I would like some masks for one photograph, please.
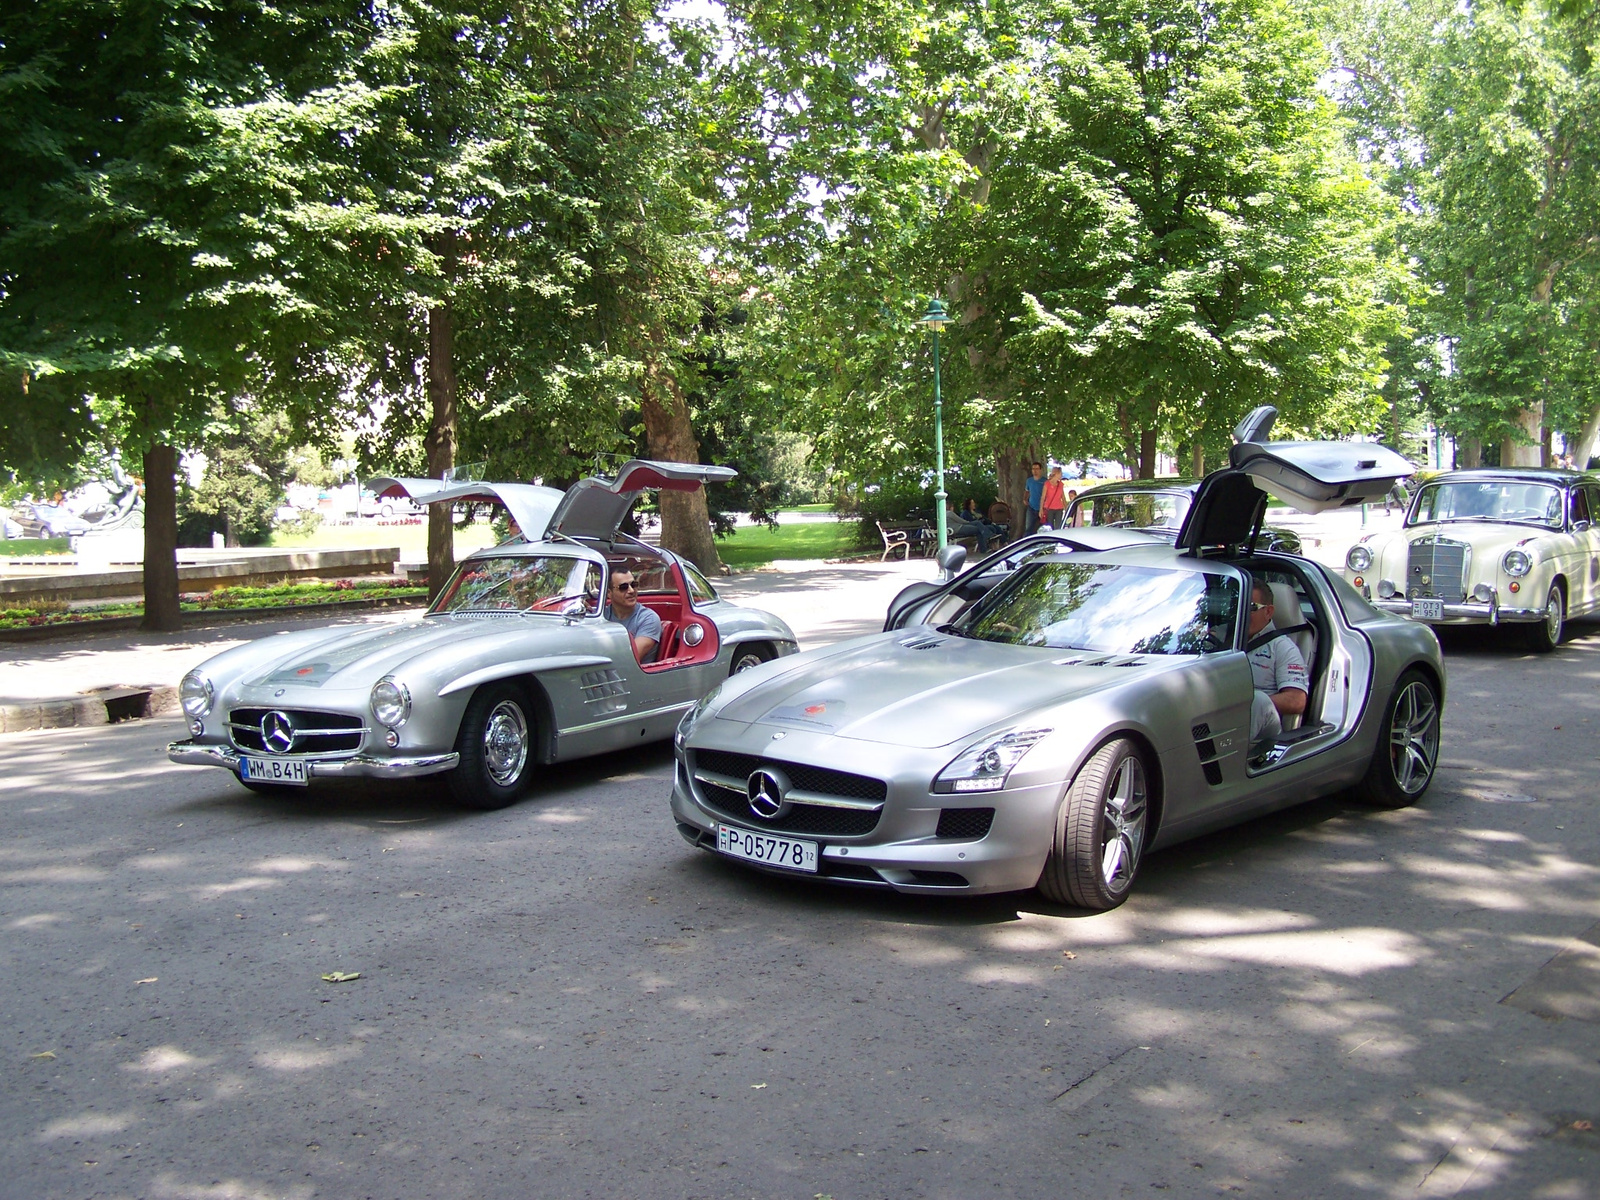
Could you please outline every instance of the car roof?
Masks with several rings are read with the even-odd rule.
[[[1075,500],[1080,501],[1097,495],[1128,492],[1145,493],[1166,491],[1192,493],[1198,485],[1198,481],[1182,477],[1166,477],[1168,478],[1113,481],[1081,490]]]
[[[1460,469],[1433,476],[1422,482],[1422,486],[1445,482],[1484,482],[1539,483],[1566,485],[1581,482],[1600,485],[1600,476],[1574,469],[1531,467],[1493,467]]]

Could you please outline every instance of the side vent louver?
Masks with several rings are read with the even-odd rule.
[[[904,648],[915,650],[927,650],[937,648],[944,644],[944,639],[937,637],[921,636],[903,640],[898,644]]]
[[[1202,765],[1202,770],[1208,784],[1212,786],[1220,785],[1222,781],[1222,771],[1218,760],[1217,747],[1208,723],[1202,722],[1193,725],[1191,731]]]

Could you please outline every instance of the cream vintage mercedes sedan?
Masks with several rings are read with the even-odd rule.
[[[1567,619],[1600,614],[1600,530],[1593,525],[1600,502],[1600,477],[1575,471],[1535,468],[1485,468],[1450,472],[1430,479],[1417,490],[1401,530],[1367,534],[1348,551],[1345,578],[1378,608],[1432,624],[1519,624],[1533,650],[1548,653],[1559,643]]]

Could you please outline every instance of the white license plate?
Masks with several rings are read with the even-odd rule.
[[[817,872],[818,843],[788,839],[718,824],[718,850],[724,854],[760,864],[811,873]]]
[[[1442,621],[1444,617],[1444,603],[1442,599],[1413,599],[1411,610],[1411,617],[1416,620],[1425,620]]]
[[[286,785],[305,786],[308,780],[307,761],[299,758],[269,759],[241,757],[241,777],[247,780]]]

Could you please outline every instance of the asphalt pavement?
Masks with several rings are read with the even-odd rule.
[[[1050,906],[1032,894],[947,902],[814,887],[749,873],[682,844],[666,809],[672,762],[665,746],[548,769],[526,801],[498,813],[462,813],[433,785],[324,785],[285,799],[253,796],[223,773],[168,765],[161,747],[183,730],[175,718],[0,736],[0,1018],[7,1033],[0,1119],[1,1197],[745,1197],[1328,1196],[1590,1197],[1600,1195],[1600,848],[1593,780],[1600,632],[1582,625],[1555,655],[1536,658],[1479,633],[1451,634],[1442,771],[1421,805],[1383,814],[1327,799],[1150,857],[1128,904],[1100,916]],[[776,588],[768,606],[805,615],[820,638],[877,626],[870,592],[899,586],[892,569]]]

